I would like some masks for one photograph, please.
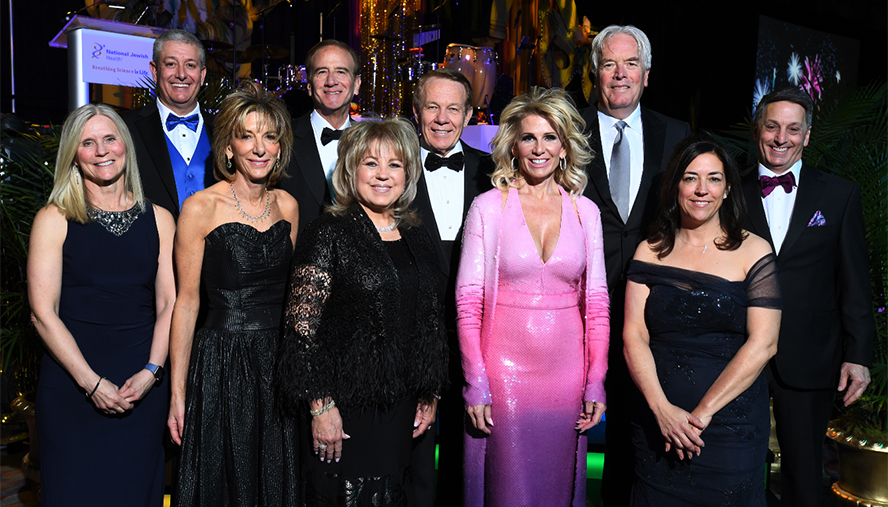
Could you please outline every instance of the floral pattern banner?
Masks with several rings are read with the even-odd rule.
[[[860,44],[858,40],[819,31],[780,21],[760,15],[758,47],[752,105],[753,114],[760,99],[769,92],[792,86],[796,86],[808,93],[815,100],[821,97],[824,90],[840,84],[852,86],[856,84]]]

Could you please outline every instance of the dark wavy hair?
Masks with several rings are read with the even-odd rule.
[[[678,187],[686,169],[698,156],[710,153],[715,155],[722,163],[725,175],[727,195],[718,211],[721,227],[726,236],[723,240],[714,242],[719,250],[736,250],[748,236],[743,229],[746,216],[746,203],[742,193],[739,170],[735,161],[719,143],[709,136],[701,135],[687,138],[676,146],[664,177],[660,192],[660,200],[658,216],[652,225],[648,239],[659,260],[668,256],[674,248],[676,234],[681,228],[681,210],[678,204]]]

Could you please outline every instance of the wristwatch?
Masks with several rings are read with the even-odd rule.
[[[143,368],[150,371],[154,375],[155,379],[155,383],[159,383],[162,382],[164,375],[164,370],[162,366],[157,365],[149,363]]]

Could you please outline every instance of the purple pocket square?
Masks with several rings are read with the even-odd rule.
[[[826,225],[826,219],[818,209],[808,223],[808,227],[822,226]]]

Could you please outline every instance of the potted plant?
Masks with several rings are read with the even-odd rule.
[[[885,216],[888,205],[888,107],[886,103],[886,88],[885,84],[863,88],[845,95],[836,102],[822,103],[816,138],[813,131],[809,148],[814,147],[811,162],[859,184],[866,228],[876,330],[873,366],[870,370],[872,381],[864,395],[852,405],[845,407],[837,400],[839,417],[831,422],[827,435],[837,443],[840,465],[840,479],[831,488],[840,504],[888,505],[888,428],[886,424],[888,377],[886,373],[886,339],[888,335],[888,313],[886,309],[886,289],[888,285],[888,221]]]
[[[39,133],[25,129],[21,121],[17,129],[4,129],[0,145],[0,232],[3,238],[0,254],[2,269],[2,289],[0,293],[2,320],[0,328],[0,358],[4,379],[15,397],[11,404],[14,411],[23,417],[29,428],[30,449],[22,461],[23,472],[29,479],[39,482],[39,442],[37,438],[34,400],[40,361],[43,352],[40,339],[30,321],[30,312],[27,302],[26,266],[31,223],[36,212],[45,205],[53,183],[53,171],[59,136],[59,129],[51,128]],[[4,128],[10,123],[4,121]]]

